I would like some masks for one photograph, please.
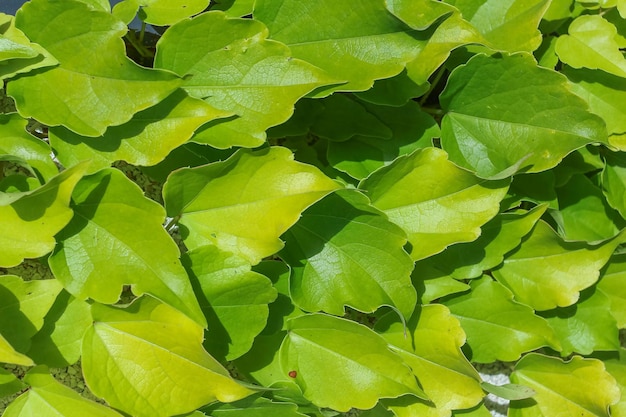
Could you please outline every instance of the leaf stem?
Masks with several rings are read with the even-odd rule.
[[[439,83],[445,72],[445,67],[441,66],[437,71],[433,79],[430,87],[428,91],[422,97],[419,102],[420,106],[423,106]]]
[[[154,54],[144,46],[142,42],[144,28],[142,24],[142,32],[138,40],[134,31],[129,31],[125,36],[129,43],[135,48],[142,58],[153,58]]]

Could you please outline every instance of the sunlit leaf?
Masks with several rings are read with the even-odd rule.
[[[383,214],[370,205],[366,196],[356,190],[345,190],[329,195],[305,211],[300,219],[284,236],[286,245],[279,255],[294,269],[290,282],[290,295],[297,306],[308,311],[321,311],[340,316],[344,314],[344,307],[349,306],[363,312],[373,312],[383,305],[393,306],[407,318],[411,315],[417,300],[415,290],[411,283],[410,275],[413,268],[413,261],[403,249],[407,238],[400,228],[387,220]]]
[[[472,353],[471,360],[480,363],[491,363],[497,360],[504,361],[516,361],[523,353],[531,351],[543,346],[549,346],[559,349],[559,344],[546,320],[534,314],[531,308],[514,300],[512,294],[502,285],[485,276],[470,283],[472,291],[468,293],[449,297],[442,301],[460,322],[463,329],[467,335],[467,341]]]
[[[578,299],[580,291],[593,285],[599,278],[600,270],[609,259],[615,249],[624,239],[621,234],[616,237],[594,245],[583,242],[566,242],[560,237],[544,222],[540,221],[519,248],[505,259],[501,267],[493,271],[494,277],[513,292],[516,300],[532,307],[536,310],[547,310],[557,307],[564,307],[574,304]]]
[[[602,174],[601,180],[604,193],[609,204],[621,214],[622,218],[626,218],[626,154],[621,152],[617,153],[608,153],[604,156],[605,164]]]
[[[0,192],[0,248],[0,266],[8,267],[17,265],[22,262],[24,258],[37,258],[47,254],[54,249],[55,245],[54,235],[60,231],[69,222],[73,215],[69,205],[73,189],[83,175],[87,168],[87,164],[82,163],[57,175],[44,185],[30,192],[6,194]]]
[[[253,11],[255,0],[213,0],[212,3],[211,10],[221,10],[225,12],[228,16],[235,17],[240,17],[244,16],[251,15]]]
[[[118,170],[106,169],[85,178],[78,185],[73,195],[74,218],[58,236],[60,243],[49,260],[52,271],[70,293],[80,299],[90,298],[99,302],[111,304],[117,302],[124,285],[131,285],[134,295],[150,294],[184,313],[202,325],[206,322],[194,294],[186,272],[179,260],[180,253],[175,243],[162,227],[165,217],[165,211],[160,205],[144,197],[142,191]],[[107,280],[102,279],[103,273]]]
[[[108,126],[121,124],[130,120],[133,114],[152,106],[164,99],[183,82],[171,72],[151,70],[139,66],[126,57],[124,44],[121,38],[127,31],[126,25],[108,13],[92,9],[85,4],[74,0],[55,2],[47,0],[32,0],[22,6],[16,17],[16,26],[33,41],[41,45],[59,61],[59,66],[29,72],[28,76],[11,80],[8,86],[7,93],[14,98],[19,112],[25,117],[32,117],[47,125],[62,125],[84,136],[101,136]]]
[[[279,42],[266,39],[269,30],[257,20],[228,18],[223,12],[208,12],[190,20],[182,21],[169,29],[159,41],[155,61],[155,67],[170,70],[186,78],[183,88],[193,96],[204,100],[215,108],[239,116],[231,120],[212,123],[197,133],[193,140],[220,148],[228,148],[233,146],[256,147],[265,141],[265,130],[286,121],[292,114],[294,102],[317,87],[336,82],[322,71],[306,62],[293,58],[288,48]]]
[[[122,417],[119,413],[112,409],[83,397],[70,388],[56,381],[48,372],[46,367],[35,367],[24,378],[31,388],[8,406],[2,417],[56,416],[61,417],[77,417],[81,416],[106,417]]]
[[[256,264],[263,258],[279,251],[284,246],[278,237],[295,223],[304,209],[327,194],[339,188],[337,184],[325,176],[315,167],[294,161],[293,155],[288,149],[276,147],[255,151],[241,150],[225,161],[189,169],[182,169],[172,174],[163,188],[168,215],[172,217],[180,216],[180,223],[184,228],[185,244],[191,249],[208,244],[214,244],[223,250],[243,256],[252,264]]]
[[[424,148],[409,155],[400,157],[391,164],[374,172],[360,184],[360,188],[365,190],[373,205],[384,212],[390,220],[404,229],[412,246],[410,252],[411,257],[416,261],[440,252],[448,246],[455,243],[473,241],[480,235],[480,227],[497,214],[500,201],[504,196],[508,187],[508,181],[495,181],[491,182],[479,179],[470,173],[457,167],[449,161],[445,152],[436,148]]]
[[[440,18],[445,17],[457,11],[457,9],[443,2],[432,0],[386,0],[387,9],[410,26],[416,29],[424,30],[436,22]]]
[[[11,372],[0,367],[0,397],[10,396],[18,392],[27,387],[26,385]]]
[[[466,65],[456,68],[440,98],[441,105],[447,112],[442,122],[442,146],[450,155],[450,160],[461,166],[475,171],[480,178],[503,178],[522,170],[526,172],[540,172],[554,167],[569,153],[587,144],[596,142],[607,143],[607,134],[603,120],[586,110],[584,101],[569,91],[566,86],[567,81],[563,76],[544,68],[538,67],[531,55],[523,53],[513,55],[489,57],[484,55],[476,55]]]
[[[372,408],[380,398],[394,398],[406,394],[411,394],[421,398],[425,397],[410,369],[405,365],[400,357],[388,349],[384,339],[366,327],[344,319],[320,314],[312,314],[293,319],[288,322],[288,335],[280,349],[281,364],[284,374],[292,374],[295,381],[303,390],[304,396],[320,407],[327,407],[344,412],[354,407],[364,409]]]
[[[271,38],[281,42],[290,47],[294,57],[307,61],[347,82],[334,88],[341,91],[363,91],[372,86],[374,80],[394,76],[402,71],[406,63],[413,60],[425,42],[417,31],[413,31],[394,16],[386,9],[384,0],[372,0],[365,2],[357,0],[349,0],[338,3],[332,0],[321,0],[310,4],[297,0],[257,0],[255,4],[254,17],[268,26]]]
[[[464,409],[474,407],[483,399],[484,394],[480,384],[480,376],[466,358],[460,349],[465,343],[465,334],[459,323],[450,313],[447,308],[441,305],[427,305],[418,309],[406,324],[406,330],[395,314],[388,314],[378,321],[375,328],[412,369],[425,393],[432,402],[429,408],[436,408],[440,414],[455,409]],[[429,407],[421,403],[404,406],[395,406],[390,402],[391,409],[399,416],[420,415],[421,407]]]
[[[515,384],[494,385],[490,383],[484,381],[481,383],[481,387],[490,393],[495,395],[501,398],[509,400],[521,400],[529,398],[535,395],[536,392],[532,389],[523,385]]]
[[[209,4],[209,0],[125,0],[118,3],[114,6],[112,11],[114,15],[128,24],[132,21],[138,11],[138,15],[141,20],[147,23],[159,26],[168,26],[199,13],[203,11]]]
[[[306,417],[306,415],[298,412],[298,407],[294,403],[275,402],[263,397],[249,397],[236,402],[228,404],[218,404],[203,408],[202,411],[213,417],[248,417],[252,415],[256,417]]]
[[[601,361],[593,359],[584,359],[580,357],[574,357],[570,362],[564,362],[558,359],[535,354],[529,354],[516,364],[515,370],[511,376],[511,381],[528,386],[536,391],[536,395],[532,399],[512,402],[509,409],[509,417],[516,417],[576,415],[583,417],[608,417],[608,407],[619,400],[620,394],[616,381],[605,369]]]
[[[25,366],[31,366],[35,364],[29,357],[18,352],[14,349],[4,337],[0,333],[0,362]]]
[[[165,417],[192,411],[212,401],[231,402],[250,395],[254,391],[232,379],[224,368],[202,348],[203,329],[196,323],[172,308],[149,297],[142,297],[125,309],[97,304],[92,307],[94,324],[86,333],[83,343],[83,357],[82,362],[85,379],[92,392],[106,400],[112,406],[138,417],[150,416]]]
[[[597,285],[598,290],[605,294],[610,299],[610,311],[617,323],[617,326],[621,329],[626,328],[626,254],[616,254],[609,260],[607,268],[602,273],[601,278]]]
[[[603,360],[606,369],[615,379],[622,394],[619,402],[611,405],[610,410],[612,417],[624,417],[626,413],[626,350],[622,348],[623,349],[619,349],[619,353]]]
[[[246,353],[250,348],[254,339],[266,325],[269,312],[268,304],[276,299],[276,291],[268,278],[251,270],[250,264],[244,259],[232,254],[223,252],[212,246],[205,246],[187,253],[188,266],[196,280],[196,292],[208,323],[208,332],[204,345],[214,357],[232,360]]]

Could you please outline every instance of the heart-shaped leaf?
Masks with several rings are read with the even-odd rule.
[[[60,243],[49,261],[52,271],[70,293],[80,299],[90,298],[99,302],[112,304],[118,301],[123,285],[131,285],[135,295],[148,293],[176,308],[204,326],[206,321],[194,294],[186,272],[179,260],[180,253],[175,243],[162,226],[166,216],[163,207],[144,196],[140,188],[130,181],[120,170],[105,169],[87,177],[79,183],[73,195],[74,218],[58,236]],[[109,278],[102,281],[103,274]]]
[[[149,297],[141,297],[125,309],[97,304],[92,307],[94,323],[85,335],[82,348],[83,354],[82,364],[85,380],[93,393],[103,398],[111,405],[137,417],[167,417],[192,411],[212,401],[230,402],[251,395],[254,391],[232,379],[224,368],[202,348],[203,330],[201,326],[167,305]]]

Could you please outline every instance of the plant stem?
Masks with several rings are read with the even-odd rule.
[[[142,58],[153,58],[154,54],[145,47],[142,42],[141,39],[137,39],[135,32],[129,31],[125,36],[129,43],[135,48]],[[143,34],[139,36],[143,39]]]

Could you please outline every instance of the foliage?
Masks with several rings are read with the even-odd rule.
[[[626,354],[618,335],[626,326],[626,112],[626,1],[558,0],[124,0],[113,7],[104,0],[30,0],[14,16],[0,14],[0,78],[3,82],[0,121],[0,388],[5,417],[94,415],[146,417],[247,415],[272,416],[485,416],[488,392],[511,400],[509,416],[626,416]],[[481,380],[476,363],[513,362],[512,384],[497,387]],[[60,384],[55,368],[68,368],[76,381],[79,372],[90,391]],[[137,16],[141,28],[127,26]]]

